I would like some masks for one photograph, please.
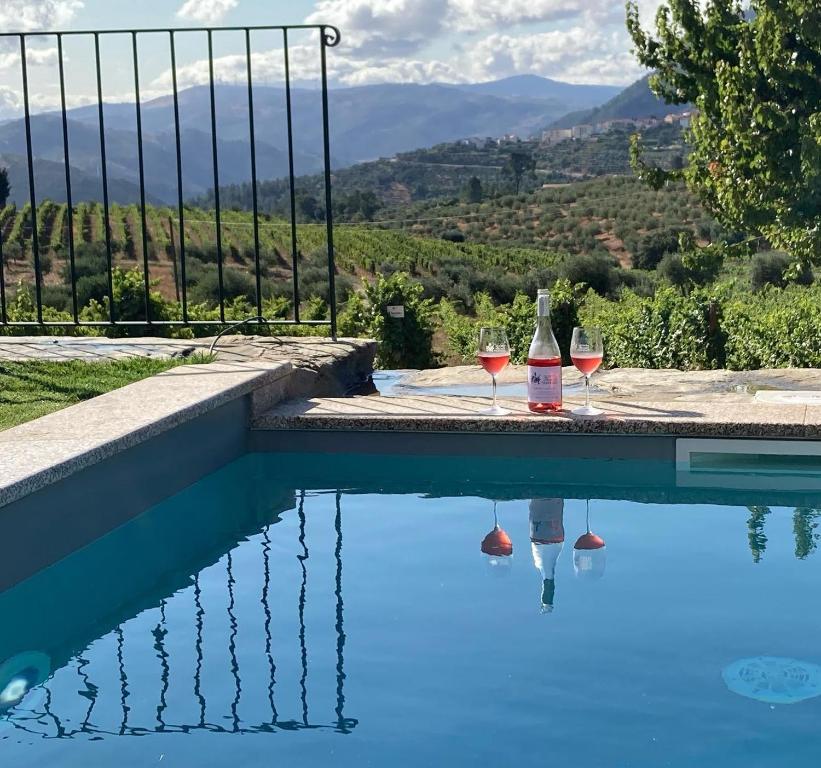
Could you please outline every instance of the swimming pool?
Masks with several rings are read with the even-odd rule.
[[[499,765],[654,766],[802,766],[815,764],[821,741],[821,614],[816,608],[821,561],[817,548],[821,492],[681,487],[667,462],[501,458],[251,453],[227,464],[96,540],[0,593],[0,755],[14,766],[277,765],[472,766],[484,761]]]

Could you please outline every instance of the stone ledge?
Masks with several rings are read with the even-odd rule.
[[[598,398],[595,403],[607,413],[597,418],[573,417],[568,410],[581,403],[577,398],[567,399],[563,413],[547,415],[532,415],[523,402],[500,399],[500,403],[512,412],[508,417],[486,417],[479,412],[490,404],[486,398],[435,396],[379,398],[365,397],[343,399],[323,398],[284,402],[253,421],[253,429],[352,430],[375,431],[585,434],[662,435],[668,436],[821,439],[821,407],[798,405],[773,405],[756,403],[750,395],[733,395],[724,400],[718,397],[708,401],[632,402]]]
[[[89,466],[215,409],[235,399],[255,392],[265,406],[274,401],[265,395],[265,388],[279,389],[280,394],[292,371],[290,362],[248,362],[182,366],[55,412],[25,424],[0,432],[0,454],[3,458],[0,480],[0,506],[5,505]]]

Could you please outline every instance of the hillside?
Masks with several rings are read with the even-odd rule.
[[[337,221],[349,221],[354,217],[370,219],[379,207],[394,207],[443,198],[464,197],[471,178],[476,177],[480,182],[483,197],[509,193],[513,183],[504,171],[512,152],[532,154],[536,171],[523,177],[520,191],[532,191],[547,183],[559,183],[611,175],[631,175],[628,152],[631,129],[616,127],[607,133],[583,139],[571,139],[549,146],[534,141],[504,141],[454,142],[398,154],[394,157],[357,165],[335,171],[333,176],[335,212]],[[661,125],[642,131],[645,156],[654,163],[668,167],[677,158],[682,158],[687,153],[679,126]],[[290,189],[286,180],[264,181],[258,185],[258,203],[265,212],[283,216],[290,215]],[[252,205],[251,185],[243,184],[221,187],[221,200],[224,206],[250,210]],[[320,174],[297,178],[298,202],[311,197],[321,206],[324,190],[324,179]],[[361,193],[373,193],[378,203],[370,213],[348,206],[350,198]],[[206,207],[214,205],[211,192],[193,201]],[[304,221],[306,213],[300,205],[299,216]]]
[[[426,237],[457,237],[465,242],[547,249],[572,254],[600,254],[612,257],[627,267],[644,237],[653,233],[682,228],[689,229],[704,243],[722,235],[716,224],[703,210],[696,199],[680,186],[670,186],[656,192],[632,177],[607,177],[578,183],[550,185],[527,194],[505,195],[478,203],[423,202],[413,206],[387,210],[380,214],[380,226],[388,226]]]
[[[649,88],[649,74],[634,83],[603,104],[593,108],[569,113],[550,124],[549,128],[567,128],[581,124],[594,124],[610,120],[653,117],[660,118],[671,112],[680,112],[689,109],[689,105],[669,105],[654,95]]]
[[[512,133],[527,136],[569,110],[601,103],[611,94],[607,87],[573,85],[537,78],[526,79],[528,95],[522,95],[522,83],[516,78],[477,86],[390,84],[331,89],[330,98],[332,164],[336,168],[469,136],[498,136]],[[192,198],[213,187],[210,123],[210,95],[207,87],[197,86],[180,91],[184,195]],[[176,198],[174,122],[172,100],[167,95],[142,103],[146,185],[150,197],[171,205]],[[220,84],[216,89],[218,151],[221,182],[229,185],[250,181],[250,159],[247,90],[244,86]],[[258,179],[275,179],[288,174],[285,98],[283,87],[257,86],[254,91]],[[113,182],[138,183],[135,104],[129,103],[106,103],[104,109],[109,179]],[[322,168],[322,128],[320,95],[317,89],[295,88],[292,92],[296,174],[313,174]],[[97,106],[77,107],[68,111],[71,166],[83,174],[100,176],[100,143]],[[57,113],[45,113],[32,116],[32,142],[37,160],[63,162],[62,123]],[[25,126],[20,119],[0,123],[0,154],[25,156]],[[14,184],[13,200],[20,204],[28,197],[27,182]],[[38,179],[34,182],[52,197],[59,195],[58,189]],[[100,199],[99,191],[91,199]]]
[[[335,231],[338,295],[343,299],[364,278],[404,269],[424,280],[432,295],[441,296],[462,292],[469,299],[470,289],[455,285],[479,285],[503,297],[516,288],[532,287],[533,279],[560,259],[557,254],[541,250],[454,243],[356,226],[339,226]],[[57,311],[67,312],[71,305],[67,240],[68,206],[47,202],[37,208],[45,304]],[[191,208],[186,211],[186,279],[189,303],[213,308],[218,300],[217,259],[213,211]],[[106,262],[102,205],[81,203],[74,212],[78,300],[81,307],[93,300],[103,302],[107,294]],[[180,300],[179,228],[175,209],[150,206],[146,210],[150,277],[156,289],[166,300]],[[250,214],[226,211],[223,222],[224,292],[228,303],[235,299],[255,300],[253,230]],[[289,224],[281,220],[262,217],[260,227],[263,296],[283,312],[289,312],[292,289],[292,267]],[[7,292],[12,298],[19,282],[31,292],[33,281],[29,208],[5,207],[0,213]],[[300,283],[305,311],[311,311],[312,301],[329,299],[324,225],[302,225],[298,226]],[[124,270],[142,269],[141,214],[136,206],[114,206],[111,217],[114,265]]]

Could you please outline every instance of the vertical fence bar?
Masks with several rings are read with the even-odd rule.
[[[176,165],[178,192],[178,198],[180,274],[182,317],[184,323],[188,322],[185,252],[185,225],[184,198],[182,174],[181,136],[176,60],[176,48],[174,31],[170,30],[169,34],[172,80],[176,159]]]
[[[20,34],[20,41],[25,128],[31,213],[33,263],[35,275],[35,288],[37,323],[43,323],[41,283],[41,272],[37,218],[37,206],[35,190],[34,162],[32,144],[31,120],[28,82],[26,48],[26,35]]]
[[[261,281],[259,224],[256,153],[252,70],[250,29],[246,28],[245,33],[247,68],[250,148],[253,219],[254,250],[255,258],[255,276],[257,311],[258,316],[262,317],[262,300]]]
[[[8,321],[6,303],[5,276],[5,261],[3,251],[3,229],[5,225],[4,219],[0,218],[0,324],[5,325]]]
[[[212,29],[207,30],[209,73],[210,107],[212,142],[213,172],[214,180],[215,218],[218,276],[220,321],[225,323],[223,265],[219,176],[217,134],[216,110],[214,68],[213,47],[213,38]]]
[[[338,31],[331,27],[320,27],[320,48],[323,138],[324,174],[326,223],[329,284],[329,300],[331,319],[331,336],[335,341],[337,337],[337,311],[335,271],[335,258],[333,234],[333,223],[331,183],[328,91],[326,53],[326,47],[338,45],[340,39]]]
[[[291,239],[294,317],[296,323],[300,323],[300,298],[298,274],[298,251],[295,201],[295,182],[291,93],[288,36],[288,30],[283,28],[283,41],[287,132],[288,150]]]
[[[79,324],[78,303],[76,281],[76,274],[74,228],[74,215],[70,163],[66,98],[62,34],[57,33],[59,82],[65,171],[66,194],[68,219],[68,247],[72,302],[72,314],[74,323]]]
[[[105,239],[106,248],[108,275],[109,321],[113,324],[116,320],[113,290],[113,266],[108,187],[105,130],[99,39],[99,33],[93,33],[94,41],[98,105],[98,116],[100,139],[102,187],[103,195]]]
[[[135,91],[135,104],[137,139],[141,218],[141,227],[143,266],[145,313],[146,322],[151,325],[149,263],[148,255],[146,207],[144,159],[140,89],[137,33],[132,31],[132,43]]]

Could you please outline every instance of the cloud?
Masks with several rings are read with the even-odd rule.
[[[177,10],[177,15],[182,18],[187,18],[205,24],[209,24],[214,23],[220,20],[230,11],[237,7],[239,0],[188,0]]]
[[[69,22],[77,12],[84,7],[84,2],[80,0],[1,0],[0,5],[0,29],[7,31],[24,31],[46,29],[59,29]]]
[[[419,51],[444,32],[450,9],[451,0],[319,0],[314,11],[304,20],[309,24],[331,23],[340,28],[343,35],[343,50],[349,55],[361,58],[380,56],[387,57],[402,57]]]
[[[470,31],[576,18],[584,13],[598,15],[603,12],[609,12],[613,5],[612,0],[449,0],[449,18],[458,29]]]
[[[47,65],[50,66],[56,65],[58,52],[56,47],[39,48],[27,46],[26,53],[27,67]],[[20,68],[20,56],[19,51],[12,50],[7,52],[0,51],[0,71]]]
[[[515,36],[498,34],[489,35],[472,47],[472,70],[475,78],[494,79],[517,74],[531,73],[578,83],[622,84],[626,79],[637,79],[641,74],[640,69],[626,49],[621,49],[618,38],[577,25],[569,29]]]

